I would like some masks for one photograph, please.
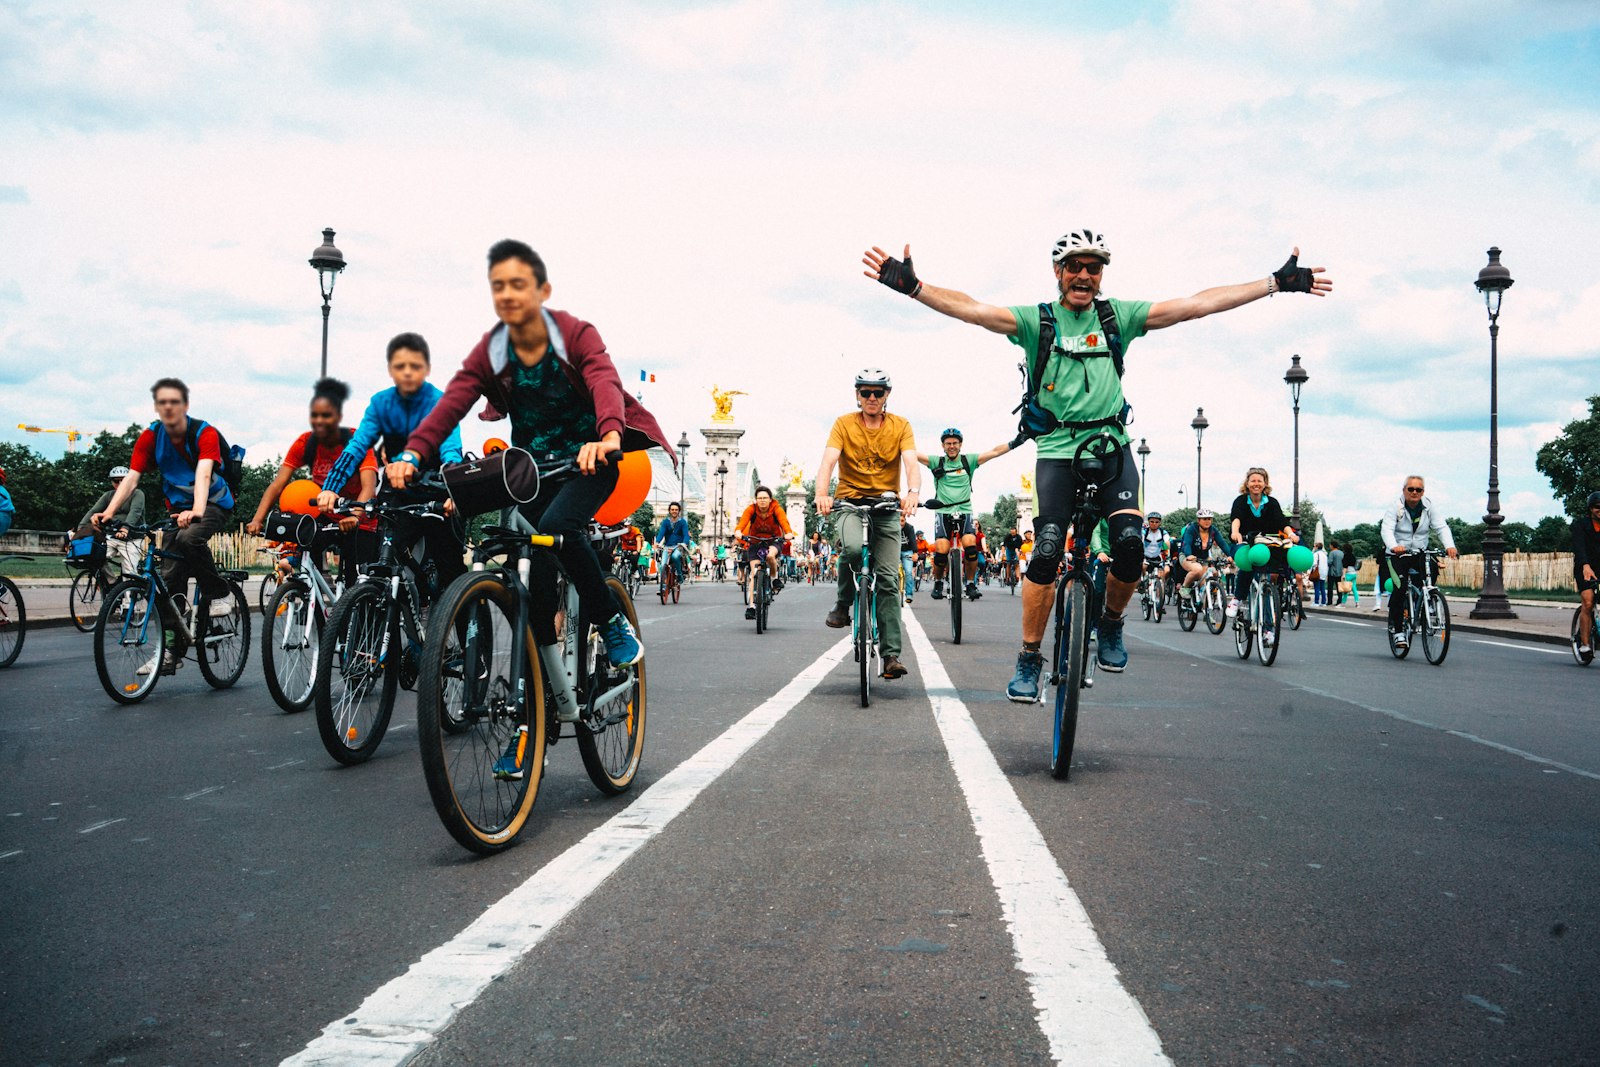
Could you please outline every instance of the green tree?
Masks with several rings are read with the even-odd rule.
[[[703,516],[697,512],[693,512],[686,516],[689,535],[691,542],[697,543],[700,541],[703,527]]]
[[[656,530],[655,515],[653,505],[648,502],[640,504],[629,520],[632,524],[637,526],[646,541],[653,541]]]
[[[1380,554],[1382,547],[1381,532],[1378,525],[1373,523],[1362,523],[1350,528],[1334,531],[1331,535],[1347,553],[1354,553],[1357,559],[1371,559]]]
[[[1475,554],[1481,552],[1482,539],[1485,528],[1483,523],[1472,523],[1466,520],[1457,518],[1447,518],[1446,523],[1450,529],[1458,551],[1463,554]]]
[[[1190,507],[1181,507],[1163,513],[1162,526],[1163,530],[1175,538],[1179,536],[1186,525],[1195,520],[1197,509]]]
[[[1507,551],[1521,553],[1529,552],[1535,536],[1534,528],[1523,522],[1508,522],[1503,524],[1502,531]]]
[[[1326,522],[1322,510],[1309,498],[1302,497],[1299,503],[1299,527],[1303,542],[1310,548],[1319,522]]]
[[[1537,552],[1557,552],[1570,550],[1570,526],[1566,518],[1555,516],[1546,516],[1540,520],[1534,530],[1533,538],[1528,551]]]
[[[1015,494],[1003,494],[997,499],[994,509],[984,518],[984,529],[999,531],[1002,535],[1009,532],[1012,527],[1019,524],[1020,514],[1019,503]]]
[[[1586,418],[1572,421],[1566,425],[1558,436],[1541,447],[1535,458],[1535,468],[1548,479],[1554,490],[1554,497],[1561,501],[1568,516],[1576,517],[1584,513],[1584,502],[1588,493],[1600,487],[1600,395],[1588,397],[1590,412]]]

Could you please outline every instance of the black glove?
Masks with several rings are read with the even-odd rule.
[[[1272,275],[1276,281],[1278,291],[1287,292],[1312,292],[1313,273],[1311,269],[1297,266],[1297,255],[1291,255],[1282,267]]]
[[[887,257],[878,272],[880,283],[904,295],[915,297],[921,290],[922,284],[915,274],[910,255],[903,262],[893,257]]]

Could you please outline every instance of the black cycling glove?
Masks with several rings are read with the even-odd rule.
[[[922,284],[915,274],[909,254],[903,262],[893,257],[887,257],[878,272],[880,283],[904,295],[915,297],[921,290]]]
[[[1282,267],[1272,275],[1276,282],[1278,292],[1312,292],[1313,272],[1310,268],[1298,267],[1297,255],[1291,255]]]

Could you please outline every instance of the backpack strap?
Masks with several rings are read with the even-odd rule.
[[[1043,374],[1057,335],[1057,326],[1052,306],[1049,302],[1042,302],[1038,305],[1040,317],[1039,331],[1033,367],[1029,382],[1029,394],[1036,394],[1042,386]]]
[[[1110,349],[1116,373],[1120,379],[1124,374],[1124,356],[1122,340],[1113,307],[1107,299],[1096,298],[1094,304]]]

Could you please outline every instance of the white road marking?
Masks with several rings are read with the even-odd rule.
[[[352,1011],[344,1012],[301,1052],[282,1062],[287,1065],[400,1065],[417,1054],[493,981],[541,941],[616,870],[681,814],[702,792],[785,717],[848,653],[851,641],[843,638],[770,698],[640,794],[633,803],[579,841],[493,905],[452,940],[425,955],[405,973],[383,986]]]
[[[127,821],[125,817],[120,817],[102,821],[76,831],[80,834],[85,834],[90,833],[120,822]]]
[[[271,770],[281,769],[306,762],[304,758],[294,758],[275,765],[269,766],[264,769]]]
[[[4,853],[0,853],[0,860],[7,859],[17,855],[23,854],[23,850],[18,849],[10,851]]]
[[[1566,650],[1539,647],[1526,644],[1477,639],[1471,639],[1473,643],[1555,655],[1562,656],[1567,656],[1571,655],[1570,649]]]
[[[1348,625],[1363,628],[1371,628],[1372,624],[1339,619],[1323,618],[1322,621],[1330,622],[1343,625]]]
[[[1057,1063],[1128,1064],[1170,1064],[1144,1011],[1123,986],[1079,899],[978,731],[920,624],[913,616],[905,616],[905,631],[914,649],[934,715],[971,814],[1014,943],[1018,968],[1026,976],[1037,1012],[1037,1020]],[[1040,759],[1048,739],[1041,715]]]
[[[179,799],[189,801],[221,790],[223,787],[219,785],[217,786],[209,786],[189,794],[183,796]]]

